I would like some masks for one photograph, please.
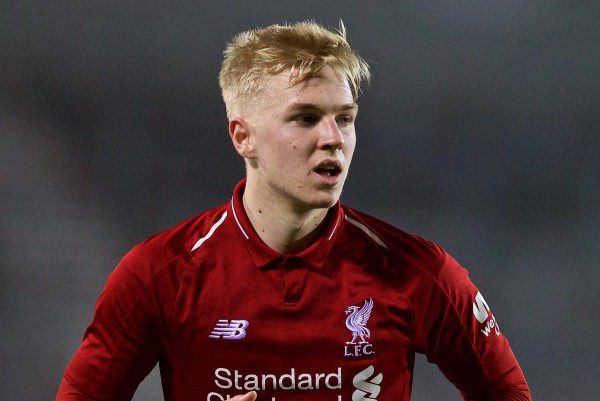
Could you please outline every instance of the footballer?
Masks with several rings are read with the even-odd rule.
[[[343,24],[336,32],[309,21],[291,25],[276,25],[237,34],[226,48],[219,80],[227,111],[229,135],[236,151],[244,160],[247,176],[234,187],[231,199],[150,238],[133,248],[109,276],[81,345],[66,369],[56,400],[60,401],[131,400],[140,382],[159,364],[164,397],[168,401],[301,401],[409,401],[416,353],[424,354],[453,383],[464,400],[525,401],[532,399],[524,375],[486,300],[457,261],[438,245],[339,203],[356,144],[357,97],[362,83],[370,78],[368,65],[348,44]]]

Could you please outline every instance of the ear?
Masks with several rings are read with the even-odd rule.
[[[236,151],[243,157],[247,159],[256,159],[256,153],[253,144],[252,130],[247,121],[240,117],[234,117],[229,122],[229,134]]]

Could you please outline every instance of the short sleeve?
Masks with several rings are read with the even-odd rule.
[[[81,345],[65,372],[65,378],[82,393],[91,398],[98,400],[131,400],[139,384],[157,363],[159,356],[159,340],[156,307],[153,303],[144,281],[130,270],[132,264],[137,263],[129,254],[120,263],[108,278],[106,285],[97,302],[93,321],[86,331]]]
[[[439,268],[432,271],[419,285],[413,295],[415,326],[415,344],[417,351],[426,355],[429,362],[435,363],[449,380],[456,385],[465,400],[530,400],[529,390],[523,374],[506,338],[502,332],[497,320],[483,296],[469,278],[467,270],[462,267],[449,255],[440,249]]]

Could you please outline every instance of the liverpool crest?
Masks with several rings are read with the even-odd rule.
[[[373,307],[373,301],[371,297],[370,299],[364,301],[362,307],[352,305],[347,308],[345,312],[348,316],[346,319],[346,327],[352,334],[352,338],[350,341],[346,341],[345,350],[345,356],[356,356],[369,355],[374,353],[372,345],[368,340],[371,336],[371,332],[366,326],[370,317]]]

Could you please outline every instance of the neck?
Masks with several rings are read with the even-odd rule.
[[[252,225],[259,236],[269,247],[280,253],[296,253],[306,248],[318,238],[325,227],[325,218],[328,212],[327,208],[312,209],[308,208],[304,209],[294,207],[288,202],[273,199],[272,193],[268,196],[260,193],[252,186],[247,184],[242,198],[245,211]]]

